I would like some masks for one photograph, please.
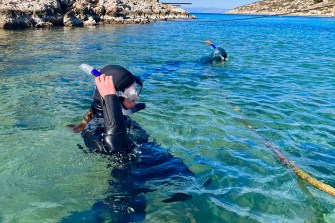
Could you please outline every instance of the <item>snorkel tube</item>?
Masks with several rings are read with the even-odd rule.
[[[98,70],[91,66],[87,64],[81,64],[79,67],[81,70],[88,74],[91,74],[95,76],[96,77],[100,76],[102,73],[98,71]]]
[[[223,48],[219,47],[216,47],[211,41],[208,40],[204,41],[204,42],[208,44],[212,47],[214,51],[212,56],[211,56],[214,61],[219,62],[226,61],[228,56],[226,52]]]
[[[212,46],[214,50],[215,49],[218,48],[213,44],[215,43],[210,42],[212,41],[207,40],[205,41],[204,42]]]

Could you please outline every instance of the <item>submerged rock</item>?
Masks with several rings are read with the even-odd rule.
[[[0,28],[5,29],[38,28],[57,26],[81,26],[103,24],[139,24],[159,20],[177,19],[194,18],[190,13],[180,8],[162,3],[156,0],[144,0],[140,1],[134,0],[2,0],[0,6]]]

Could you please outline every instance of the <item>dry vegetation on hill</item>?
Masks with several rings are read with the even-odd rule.
[[[226,12],[228,14],[264,14],[269,15],[282,14],[286,14],[295,16],[299,15],[300,16],[326,16],[335,17],[335,0],[263,0],[254,3],[242,6]]]

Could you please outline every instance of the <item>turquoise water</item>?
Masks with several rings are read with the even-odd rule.
[[[171,188],[162,188],[146,195],[147,205],[146,222],[335,222],[335,198],[310,186],[298,179],[290,169],[280,164],[273,152],[263,145],[267,140],[280,149],[287,158],[316,178],[335,188],[335,18],[277,17],[251,20],[229,21],[242,16],[199,14],[197,20],[158,22],[143,25],[107,26],[80,28],[58,28],[47,30],[0,31],[0,161],[0,222],[56,222],[76,211],[83,211],[91,208],[95,201],[106,196],[110,172],[107,159],[98,155],[83,153],[77,145],[84,145],[81,136],[68,130],[64,125],[79,122],[89,107],[94,85],[92,77],[81,72],[77,67],[83,62],[99,67],[112,63],[121,65],[146,79],[141,99],[147,104],[147,109],[132,116],[149,134],[151,138],[183,161],[196,175],[196,181],[183,186],[184,192],[194,196],[191,200],[166,204],[161,202],[171,194]],[[212,52],[204,40],[210,40],[227,50],[229,59],[225,64],[202,65],[193,61]],[[214,180],[208,187],[196,187],[209,176]],[[251,129],[242,123],[248,123],[255,128]]]

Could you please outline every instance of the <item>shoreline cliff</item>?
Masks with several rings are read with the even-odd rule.
[[[228,11],[224,14],[237,14],[260,15],[277,15],[300,16],[308,16],[331,17],[335,17],[335,0],[262,0],[254,3],[248,4]]]
[[[66,26],[70,27],[77,26],[83,26],[105,24],[143,24],[159,20],[182,19],[194,18],[190,13],[180,8],[174,6],[163,4],[156,0],[71,0],[0,0],[0,29],[13,29],[36,28],[49,28],[55,26]]]

